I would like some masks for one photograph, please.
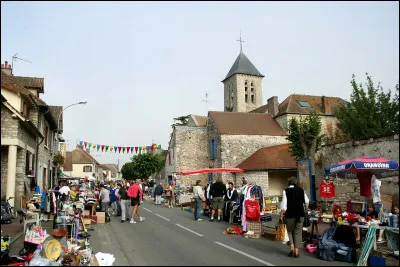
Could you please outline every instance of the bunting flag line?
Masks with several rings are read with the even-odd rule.
[[[125,151],[128,155],[130,153],[134,153],[138,154],[147,153],[157,152],[158,150],[161,151],[161,145],[159,144],[154,144],[147,146],[122,146],[102,145],[97,143],[80,140],[79,142],[80,146],[83,146],[84,148],[94,152],[96,152],[94,151],[108,152],[109,149],[111,154],[112,152],[117,153],[121,153],[125,154]]]

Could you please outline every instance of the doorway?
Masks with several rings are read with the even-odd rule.
[[[47,168],[43,168],[42,179],[43,185],[43,189],[48,189],[46,188],[47,184]]]

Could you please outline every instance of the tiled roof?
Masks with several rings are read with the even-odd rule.
[[[248,158],[238,165],[237,167],[246,170],[257,170],[280,169],[297,169],[296,163],[296,159],[290,153],[289,148],[289,144],[284,144],[280,145],[262,148],[257,151]]]
[[[25,88],[21,82],[17,80],[14,76],[8,75],[3,71],[1,71],[1,87],[16,93],[18,94],[19,93],[25,96],[32,104],[33,105],[37,104],[37,102],[41,100],[33,94],[27,89]]]
[[[207,116],[205,116],[193,115],[193,116],[195,119],[197,125],[200,126],[206,126],[207,122]]]
[[[289,113],[294,113],[309,114],[313,110],[315,110],[317,114],[321,115],[326,114],[323,110],[322,103],[323,96],[302,95],[292,94],[286,98],[283,102],[279,104],[279,111],[277,116]],[[335,108],[346,104],[346,101],[338,97],[325,97],[325,102],[330,104],[331,114],[328,115],[334,114]],[[305,107],[301,107],[298,101],[306,101],[310,104],[311,108]]]
[[[281,136],[286,136],[287,134],[277,122],[273,119],[271,114],[261,113],[228,112],[220,112],[210,111],[209,114],[213,119],[216,127],[221,134],[236,135],[258,135]]]
[[[72,152],[66,152],[66,156],[63,167],[65,171],[71,171],[73,170],[72,163]]]
[[[98,161],[88,153],[82,149],[80,148],[78,148],[72,151],[72,163],[75,164],[82,164],[86,163],[91,164],[96,163],[100,165]]]
[[[12,76],[16,79],[25,87],[27,88],[38,89],[39,93],[44,93],[44,78],[32,77],[14,76]]]
[[[50,106],[49,104],[49,109],[57,123],[59,117],[62,112],[63,108],[62,106]],[[62,119],[63,117],[61,116],[59,124],[59,128],[61,129],[62,132],[63,126],[63,119]]]
[[[268,105],[267,104],[260,107],[250,111],[250,113],[266,113],[268,109]]]
[[[244,74],[256,76],[260,77],[264,77],[251,62],[245,55],[242,50],[232,66],[230,70],[223,81],[236,74]]]

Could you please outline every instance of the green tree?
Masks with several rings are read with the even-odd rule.
[[[165,159],[162,155],[153,153],[146,153],[144,154],[139,154],[132,157],[132,161],[124,164],[121,169],[122,176],[126,179],[147,179],[151,174],[160,170],[164,166]]]
[[[291,141],[290,148],[291,154],[297,159],[305,157],[309,157],[314,159],[316,153],[321,146],[323,140],[325,135],[321,133],[322,124],[319,117],[314,110],[307,117],[298,119],[294,118],[290,120],[288,128],[287,127],[288,135],[287,140]]]
[[[338,129],[337,138],[343,139],[347,138],[354,139],[360,139],[373,137],[381,135],[386,135],[400,132],[399,131],[399,83],[395,87],[396,92],[393,98],[390,88],[386,94],[379,82],[376,86],[367,72],[366,75],[367,81],[365,84],[365,89],[362,83],[358,84],[356,82],[354,73],[351,81],[352,91],[350,103],[337,109],[335,114],[338,120]]]

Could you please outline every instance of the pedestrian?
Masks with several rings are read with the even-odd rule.
[[[110,217],[109,211],[108,206],[109,208],[110,198],[110,194],[109,190],[105,189],[104,184],[100,184],[100,189],[99,198],[101,202],[101,211],[104,212],[107,217]]]
[[[117,185],[118,191],[116,191],[116,196],[117,194],[118,201],[121,207],[121,223],[122,223],[129,220],[129,212],[131,204],[130,200],[128,196],[127,187],[126,189],[127,185],[126,181],[124,181],[123,184],[119,183]]]
[[[223,178],[219,177],[215,180],[217,181],[211,185],[210,192],[210,196],[212,197],[211,204],[211,208],[212,208],[210,221],[212,222],[214,221],[214,217],[216,210],[218,213],[218,222],[221,222],[222,211],[224,204],[224,197],[226,193],[226,187],[224,183],[223,184],[222,179]]]
[[[229,221],[230,211],[233,205],[238,199],[238,195],[237,191],[234,187],[232,182],[229,182],[228,184],[228,188],[224,197],[224,217],[223,215],[224,221]]]
[[[111,182],[110,185],[110,203],[113,215],[117,215],[118,210],[117,197],[115,193],[117,188],[117,187],[114,182]]]
[[[172,203],[172,198],[174,197],[173,182],[171,181],[168,185],[165,190],[166,191],[165,196],[165,197],[168,202],[168,206],[169,208],[173,208]]]
[[[287,256],[299,258],[299,249],[302,244],[302,231],[305,214],[305,207],[309,205],[309,200],[304,190],[300,187],[298,178],[293,176],[289,178],[288,183],[288,187],[283,192],[282,200],[281,205],[281,214],[285,216],[285,222],[287,231],[289,236],[290,248],[290,252]]]
[[[202,187],[202,181],[197,179],[196,184],[193,188],[193,192],[195,203],[195,208],[194,213],[195,221],[200,221],[203,219],[199,218],[200,216],[200,210],[202,206],[202,201],[205,201],[205,196],[204,191]]]
[[[154,195],[155,205],[160,205],[161,203],[161,198],[164,191],[164,189],[162,185],[162,183],[159,183],[156,187],[154,191]]]
[[[146,219],[140,215],[140,211],[139,207],[143,200],[143,192],[140,185],[141,180],[138,179],[129,187],[128,191],[128,195],[131,199],[131,205],[133,209],[130,221],[131,224],[137,223],[134,220],[134,216],[136,213],[139,217],[139,219],[140,223]]]

